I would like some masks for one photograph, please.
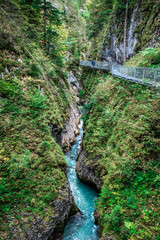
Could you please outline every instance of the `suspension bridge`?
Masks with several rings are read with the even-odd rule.
[[[160,86],[160,69],[156,68],[147,68],[141,67],[127,66],[116,64],[111,64],[106,62],[90,61],[80,61],[80,65],[82,66],[89,67],[95,69],[99,69],[104,70],[109,72],[114,76],[124,79],[128,81],[136,82],[137,83],[147,85],[153,87],[159,88]]]

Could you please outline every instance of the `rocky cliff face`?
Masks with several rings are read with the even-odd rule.
[[[72,103],[70,104],[69,113],[69,117],[63,130],[59,127],[55,125],[50,124],[50,129],[52,133],[52,135],[55,139],[57,143],[61,146],[64,152],[66,152],[70,149],[71,145],[75,140],[77,138],[75,138],[78,134],[78,126],[80,115],[78,107],[76,103]]]
[[[101,177],[96,176],[95,169],[91,161],[88,166],[88,164],[86,164],[88,159],[87,153],[83,150],[80,154],[77,162],[76,171],[79,179],[83,182],[94,187],[99,193],[102,187],[103,181],[99,178]]]
[[[114,24],[108,33],[108,37],[109,41],[103,45],[102,44],[101,55],[101,59],[111,62],[115,63],[113,62],[123,63],[123,40],[122,38],[119,42],[118,38],[119,38],[118,34],[116,34],[118,27],[118,26],[114,21]],[[127,33],[127,40],[126,57],[128,58],[134,55],[135,51],[135,47],[138,41],[137,36],[137,35],[134,31],[137,25],[138,21],[138,19],[136,19],[136,14],[138,10],[137,6],[133,11],[129,25],[129,27]]]
[[[159,25],[159,20],[160,14],[154,10],[154,3],[150,7],[150,11],[147,11],[147,7],[143,9],[139,3],[134,6],[130,15],[129,13],[127,24],[127,34],[126,45],[127,43],[126,51],[126,55],[127,59],[133,56],[140,50],[147,47],[156,47],[159,41],[159,37],[160,33],[158,25]],[[100,56],[102,60],[107,61],[114,63],[118,63],[123,64],[123,34],[124,30],[123,22],[124,20],[122,18],[122,22],[117,21],[119,16],[113,17],[112,26],[108,28],[108,33],[105,39],[101,49],[101,56]],[[142,25],[144,27],[141,29]]]
[[[72,104],[71,102],[69,113],[69,118],[64,129],[61,134],[61,145],[64,151],[67,152],[70,148],[72,143],[75,142],[76,138],[75,138],[78,134],[78,126],[80,115],[79,110],[76,104]]]
[[[75,140],[75,138],[78,134],[78,125],[80,117],[80,113],[78,107],[79,100],[78,95],[80,88],[79,82],[77,80],[72,71],[69,73],[68,80],[68,81],[70,85],[70,91],[73,93],[74,99],[71,99],[69,110],[69,116],[67,121],[63,130],[59,127],[52,125],[50,125],[50,129],[52,133],[52,135],[55,139],[57,143],[61,146],[64,151],[65,152],[66,152],[70,149],[71,145]]]
[[[78,211],[77,207],[76,207],[69,183],[66,177],[65,186],[58,192],[58,198],[51,205],[48,211],[53,212],[48,215],[51,216],[47,219],[36,215],[29,222],[24,220],[30,216],[30,213],[21,213],[21,224],[17,223],[16,225],[17,218],[12,220],[12,227],[10,227],[10,232],[12,236],[12,239],[21,240],[21,239],[38,240],[61,240],[62,238],[64,227],[66,222],[69,217],[77,213]],[[75,138],[78,134],[78,126],[80,115],[79,109],[78,108],[78,104],[79,100],[77,96],[80,88],[77,80],[72,71],[69,75],[70,90],[72,91],[74,96],[72,101],[70,105],[69,113],[69,117],[65,125],[64,131],[59,126],[50,125],[50,129],[52,133],[52,135],[60,146],[62,147],[64,151],[68,151],[71,145],[75,140]]]
[[[69,216],[70,216],[74,214],[79,210],[76,208],[69,184],[67,179],[66,178],[65,187],[59,191],[59,195],[58,199],[53,202],[52,205],[52,212],[51,216],[48,220],[44,220],[43,218],[36,215],[35,215],[33,219],[30,220],[30,222],[24,220],[30,215],[29,211],[28,213],[23,213],[22,216],[21,221],[22,219],[21,226],[18,222],[17,219],[12,220],[14,227],[10,227],[10,232],[12,236],[12,239],[19,240],[25,239],[34,240],[46,240],[50,239],[51,240],[61,239],[61,235],[62,235],[65,223]]]

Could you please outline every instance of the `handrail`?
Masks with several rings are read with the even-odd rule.
[[[126,80],[136,82],[140,84],[149,85],[153,87],[160,87],[160,69],[156,68],[137,67],[131,66],[127,66],[115,64],[112,64],[107,62],[89,61],[80,61],[80,65],[83,66],[87,66],[96,69],[100,69],[105,70],[111,72],[112,75],[115,76],[122,78]]]

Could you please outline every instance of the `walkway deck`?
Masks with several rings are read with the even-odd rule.
[[[94,64],[92,64],[92,61],[80,61],[80,65],[83,66],[90,67],[96,69],[101,69],[109,72],[113,75],[123,79],[141,84],[147,85],[158,88],[160,87],[160,69],[150,68],[136,67],[132,67],[128,66],[109,64],[111,63],[100,62],[94,61]]]

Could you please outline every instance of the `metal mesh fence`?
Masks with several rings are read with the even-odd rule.
[[[105,70],[110,71],[111,67],[112,66],[108,63],[95,61],[80,61],[80,65],[84,66],[88,66],[92,68],[98,69],[102,69]]]
[[[148,68],[144,68],[132,67],[117,65],[112,65],[111,73],[116,76],[129,80],[141,83],[142,84],[146,84],[151,85],[160,86],[160,69]]]
[[[141,84],[150,85],[158,87],[160,87],[160,69],[151,68],[135,67],[126,66],[118,65],[112,65],[108,63],[103,62],[91,61],[81,61],[79,65],[86,66],[97,69],[101,69],[106,70],[111,72],[111,74],[130,81],[137,82]]]

